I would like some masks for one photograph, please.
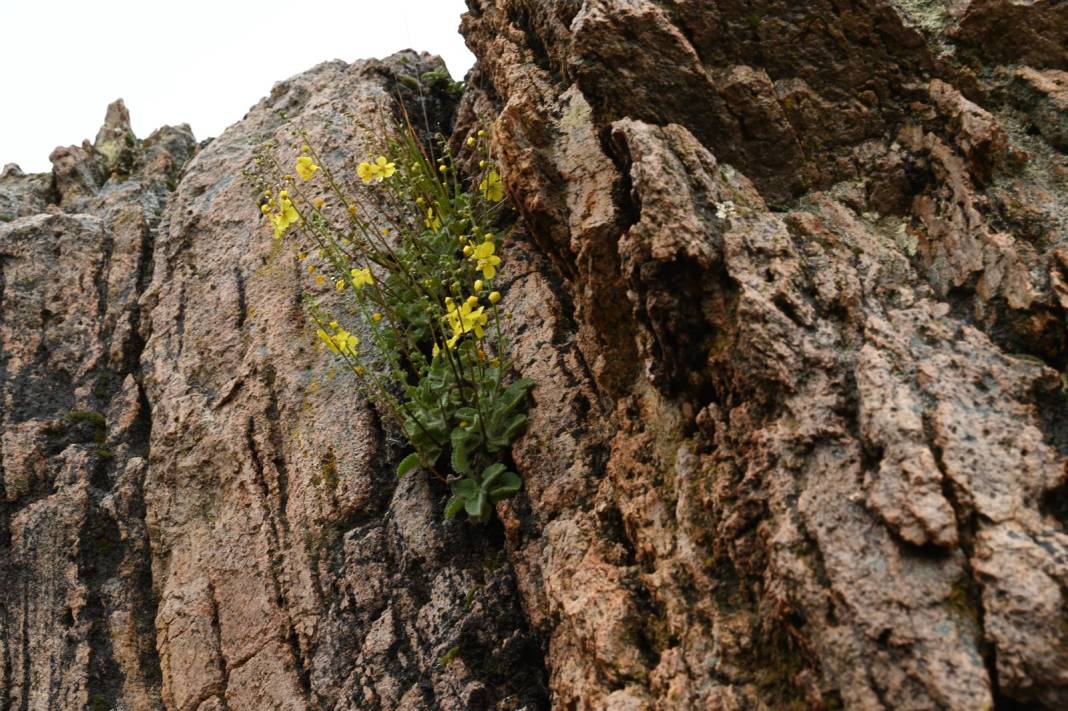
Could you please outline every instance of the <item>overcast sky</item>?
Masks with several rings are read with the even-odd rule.
[[[56,145],[80,144],[83,138],[93,139],[103,120],[107,104],[120,97],[126,101],[135,133],[142,138],[163,124],[189,123],[198,139],[216,136],[237,120],[277,82],[329,59],[353,60],[386,55],[406,47],[442,55],[454,78],[461,79],[474,61],[457,30],[465,0],[186,0],[164,3],[151,0],[0,0],[0,63],[4,85],[0,102],[0,165],[15,161],[27,172],[50,171],[48,156]]]

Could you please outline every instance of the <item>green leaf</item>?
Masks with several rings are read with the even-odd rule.
[[[507,470],[504,464],[498,462],[486,467],[482,474],[482,479],[481,488],[486,491],[500,475]]]
[[[525,426],[528,420],[527,416],[523,414],[517,414],[508,423],[502,436],[507,444],[504,446],[509,446],[522,430]]]
[[[398,464],[396,473],[398,478],[401,478],[415,469],[421,464],[421,458],[417,452],[413,452],[407,456]]]
[[[492,502],[496,502],[500,500],[511,496],[518,492],[521,487],[522,482],[519,476],[510,471],[506,471],[496,483],[495,487],[489,491],[489,496]]]
[[[454,484],[452,490],[454,494],[465,499],[475,497],[479,492],[479,486],[475,481],[469,478],[464,478]]]
[[[446,520],[451,520],[464,508],[466,499],[456,495],[452,495],[446,503],[444,513]]]
[[[462,428],[455,428],[452,433],[451,439],[452,451],[451,462],[453,470],[459,474],[470,474],[469,450],[473,442],[473,438],[470,433]]]
[[[465,420],[469,422],[473,422],[478,418],[478,413],[476,409],[471,407],[461,407],[456,410],[454,414],[457,419],[461,420]]]
[[[470,517],[483,520],[488,512],[488,506],[486,496],[479,490],[476,496],[468,499],[465,504],[465,510]]]

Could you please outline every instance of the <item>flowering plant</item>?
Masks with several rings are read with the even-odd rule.
[[[392,416],[414,449],[397,467],[399,477],[422,467],[449,485],[452,494],[444,508],[447,519],[464,511],[469,518],[484,522],[490,517],[493,503],[518,492],[522,481],[507,467],[511,446],[526,424],[527,395],[534,382],[526,379],[510,380],[506,341],[501,330],[502,296],[496,285],[500,239],[493,231],[506,205],[502,180],[490,154],[486,132],[480,129],[463,144],[480,171],[466,179],[458,174],[445,141],[439,141],[439,157],[420,142],[410,124],[404,124],[380,139],[381,154],[359,162],[354,172],[366,188],[349,192],[298,130],[299,154],[291,164],[278,159],[271,144],[257,154],[257,168],[249,173],[275,238],[289,242],[318,286],[348,294],[355,322],[344,326],[313,296],[306,297],[311,320],[322,345],[356,373],[379,409]],[[365,349],[357,332],[370,339]]]

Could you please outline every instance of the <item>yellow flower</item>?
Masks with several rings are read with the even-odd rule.
[[[310,156],[302,155],[296,159],[295,169],[300,178],[304,181],[311,179],[319,167]]]
[[[379,183],[380,182],[391,177],[396,172],[396,168],[394,162],[389,162],[385,156],[379,156],[376,160],[375,165],[376,177]]]
[[[439,229],[441,225],[440,218],[435,217],[433,208],[429,208],[427,212],[427,217],[424,221],[425,226],[430,229],[435,230]]]
[[[373,166],[367,162],[362,162],[358,165],[357,172],[358,177],[366,184],[368,184],[374,180],[376,175],[376,172]]]
[[[376,312],[372,316],[372,318],[373,322],[377,323],[381,321],[383,317],[381,313]]]
[[[327,349],[334,353],[338,353],[338,350],[332,338],[322,329],[318,329],[316,333],[325,345]]]
[[[373,181],[380,182],[391,177],[397,171],[394,163],[389,161],[385,156],[380,156],[372,163],[362,162],[358,165],[357,174],[364,183],[369,183]]]
[[[474,146],[476,142],[474,138],[475,137],[469,137],[467,140],[467,144],[470,148]]]
[[[332,337],[338,351],[342,354],[346,355],[355,356],[357,352],[356,350],[359,342],[358,338],[354,335],[349,333],[343,329],[338,329],[337,333]]]
[[[281,195],[278,207],[279,211],[270,215],[269,218],[274,228],[274,237],[279,240],[291,225],[300,222],[300,217],[290,200],[286,196]]]
[[[303,144],[301,148],[302,153],[306,153],[304,154],[310,153],[311,149],[309,145],[307,144]]]
[[[325,277],[324,277],[320,274],[315,277],[315,283],[320,286],[324,284],[325,282]]]
[[[501,263],[500,258],[495,255],[495,244],[491,241],[487,241],[480,244],[472,250],[471,259],[477,262],[477,269],[481,270],[485,279],[494,279],[496,272],[496,266]]]
[[[313,202],[313,204],[317,210],[322,210],[325,204],[325,199],[321,197],[317,197]]]
[[[336,331],[333,335],[328,334],[324,329],[317,329],[318,336],[332,353],[347,355],[354,357],[357,355],[357,347],[359,343],[359,339],[354,335],[339,327],[336,322],[330,322],[330,328]]]
[[[500,176],[496,170],[491,170],[486,177],[480,183],[479,188],[489,202],[498,202],[502,200],[504,196],[503,187]]]
[[[343,291],[345,287],[345,281],[342,279],[340,279],[336,281],[336,289],[339,291]]]
[[[353,269],[349,272],[352,279],[352,283],[355,288],[359,289],[366,285],[369,285],[373,283],[373,277],[369,268],[364,268],[360,269]]]
[[[483,327],[488,323],[488,317],[484,312],[484,307],[480,306],[475,310],[470,300],[465,301],[458,309],[450,299],[447,303],[448,310],[444,319],[452,329],[452,335],[446,342],[446,346],[451,349],[462,336],[467,333],[474,333],[477,338],[482,338],[484,332]]]

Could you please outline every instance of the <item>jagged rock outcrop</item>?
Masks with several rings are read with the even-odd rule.
[[[440,66],[414,52],[351,65],[329,62],[276,86],[243,120],[203,147],[181,126],[138,141],[119,102],[92,144],[55,150],[51,175],[27,175],[8,165],[0,181],[0,709],[497,709],[1060,708],[1068,704],[1068,331],[1068,5],[1054,0],[892,0],[796,3],[677,0],[471,0],[461,28],[478,59],[460,102],[443,90],[423,97],[431,126],[460,142],[488,118],[506,186],[521,220],[502,244],[513,356],[522,375],[536,379],[529,429],[512,452],[525,490],[497,507],[501,523],[483,529],[439,520],[445,491],[425,480],[391,475],[402,444],[312,342],[302,316],[300,263],[270,240],[243,172],[265,140],[292,153],[284,115],[304,128],[341,176],[372,148],[350,117],[390,118],[403,102],[422,115],[409,80]]]
[[[55,150],[52,176],[25,176],[13,166],[3,175],[13,219],[0,228],[0,320],[4,358],[3,527],[0,708],[193,709],[536,708],[547,700],[542,652],[524,619],[500,533],[440,521],[446,489],[416,478],[395,482],[398,444],[365,401],[346,395],[353,382],[312,346],[300,300],[307,276],[297,258],[270,238],[249,182],[242,177],[263,143],[294,141],[287,119],[307,126],[313,142],[355,183],[347,164],[373,147],[351,117],[394,121],[399,96],[412,99],[399,78],[440,70],[440,61],[408,52],[380,62],[326,63],[279,85],[240,122],[199,151],[187,129],[162,129],[141,143],[133,135],[122,102],[111,106],[95,144]],[[448,131],[456,97],[432,95],[423,100],[435,130]]]
[[[1068,244],[1068,159],[1063,151],[1066,5],[1054,2],[762,2],[470,0],[462,30],[479,59],[460,116],[493,115],[505,183],[527,226],[520,247],[530,253],[507,297],[520,303],[514,336],[523,374],[538,379],[531,430],[516,449],[527,498],[505,509],[509,548],[532,623],[547,641],[553,699],[560,708],[991,708],[1012,703],[1056,709],[1068,702],[1067,588],[1065,248]]]
[[[151,418],[140,382],[141,316],[138,300],[145,285],[161,215],[179,171],[198,148],[187,126],[161,128],[142,142],[134,138],[121,100],[109,108],[104,131],[124,136],[125,170],[114,172],[107,154],[91,144],[55,150],[52,175],[25,175],[15,166],[6,167],[0,182],[0,581],[0,709],[103,709],[121,699],[128,709],[159,708],[159,671],[154,630],[156,599],[151,587],[144,496]]]
[[[377,147],[355,121],[395,121],[400,76],[420,76],[441,67],[439,61],[404,53],[381,62],[328,63],[274,87],[270,96],[205,149],[188,165],[157,238],[152,283],[142,297],[148,334],[142,362],[153,422],[145,500],[158,612],[156,619],[164,704],[172,709],[447,709],[536,707],[545,694],[541,651],[523,619],[511,574],[497,535],[440,520],[446,491],[414,476],[398,483],[393,472],[403,451],[366,402],[353,395],[353,375],[339,371],[308,330],[301,293],[314,286],[298,257],[272,238],[243,170],[253,167],[254,151],[270,140],[291,161],[296,138],[282,116],[308,129],[307,139],[357,191],[356,163]],[[448,131],[451,111],[436,111],[430,96],[432,128]]]

